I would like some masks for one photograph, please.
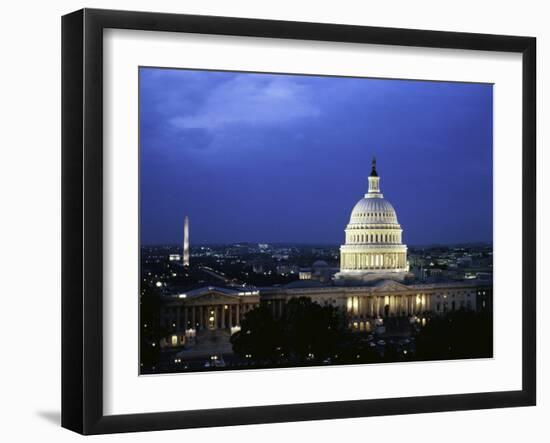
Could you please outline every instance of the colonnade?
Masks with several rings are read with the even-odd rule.
[[[431,309],[430,294],[420,293],[418,294],[374,295],[366,295],[350,296],[346,297],[346,309],[347,315],[351,318],[383,318],[387,316],[415,315],[420,314]],[[285,304],[285,299],[272,299],[267,302],[274,316],[281,318]]]
[[[379,244],[377,243],[388,244],[401,244],[401,232],[379,233],[374,234],[372,233],[357,233],[353,231],[346,233],[346,244],[361,243],[372,243]]]
[[[406,252],[384,253],[362,253],[342,252],[341,265],[342,269],[357,270],[382,269],[401,269],[406,268],[407,264],[406,259]]]
[[[358,296],[352,296],[347,298],[347,312],[350,317],[370,317],[374,318],[379,317],[406,315],[406,316],[419,314],[432,308],[429,295],[425,294],[399,294],[397,295],[380,295]]]
[[[256,303],[247,303],[245,304],[226,304],[222,305],[218,304],[208,305],[189,305],[191,306],[180,305],[176,307],[175,323],[177,330],[192,329],[200,330],[205,329],[224,329],[239,326],[244,315],[259,305]]]

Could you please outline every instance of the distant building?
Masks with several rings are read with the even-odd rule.
[[[257,263],[253,263],[252,268],[254,273],[259,274],[264,273],[264,267],[263,263],[261,263],[255,262]]]
[[[188,346],[193,354],[201,355],[224,351],[231,351],[229,337],[240,329],[241,320],[246,313],[259,306],[259,291],[249,288],[242,288],[238,289],[209,286],[166,297],[161,310],[161,325],[172,333],[160,341],[161,347],[173,347]]]
[[[465,256],[458,259],[457,260],[457,264],[460,266],[471,266],[472,264],[472,257],[470,256]]]
[[[299,272],[299,268],[297,266],[293,265],[284,264],[280,264],[276,266],[276,272],[279,276],[280,275],[294,274]]]

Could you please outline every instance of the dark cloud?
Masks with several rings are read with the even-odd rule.
[[[182,70],[143,69],[140,73],[140,124],[142,195],[142,233],[144,242],[179,242],[183,214],[190,214],[195,223],[193,241],[295,241],[340,243],[351,207],[365,191],[370,160],[373,154],[378,156],[384,194],[396,207],[408,243],[454,242],[492,239],[492,85],[453,83],[253,74]]]

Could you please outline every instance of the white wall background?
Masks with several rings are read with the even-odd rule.
[[[334,2],[282,0],[268,2],[241,0],[203,0],[195,2],[146,1],[142,0],[81,1],[55,0],[50,2],[10,1],[2,6],[0,89],[0,298],[0,353],[0,438],[4,441],[72,441],[84,438],[59,427],[60,403],[60,16],[82,7],[143,10],[351,24],[537,36],[538,42],[539,247],[549,246],[549,237],[539,229],[549,219],[550,199],[543,200],[539,195],[550,195],[549,180],[542,178],[542,170],[550,171],[549,157],[543,154],[542,148],[550,116],[550,94],[541,80],[550,77],[550,30],[546,2],[532,0],[514,1],[474,1],[448,2],[425,0],[396,0],[370,3],[345,0]],[[550,352],[545,344],[550,338],[550,327],[542,315],[549,302],[543,296],[550,288],[550,283],[539,278],[539,366],[539,407],[356,419],[135,434],[95,437],[94,441],[169,441],[173,440],[263,442],[306,439],[319,442],[341,440],[355,441],[374,440],[383,441],[462,442],[466,440],[518,441],[523,440],[545,441],[550,435],[546,425],[550,411],[550,385],[545,377],[550,368]],[[539,276],[550,263],[547,258],[539,263]]]

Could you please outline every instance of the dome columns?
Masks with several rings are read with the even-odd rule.
[[[373,229],[365,228],[354,228],[345,230],[345,244],[401,244],[402,240],[402,229],[393,227],[391,228],[384,229],[378,228]]]
[[[341,251],[341,271],[357,271],[376,272],[380,271],[397,272],[408,271],[408,267],[406,257],[406,251],[394,252],[353,252]]]

